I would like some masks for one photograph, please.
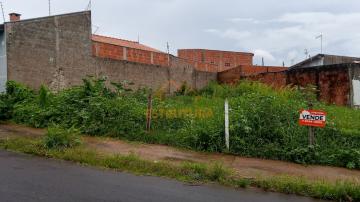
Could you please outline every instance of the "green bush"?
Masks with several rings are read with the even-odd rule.
[[[17,104],[21,103],[26,102],[33,99],[35,95],[33,91],[23,85],[20,84],[13,81],[8,81],[6,84],[6,94],[0,94],[0,120],[4,120],[11,119],[13,114],[14,106]]]
[[[64,129],[59,126],[52,126],[47,129],[47,131],[46,135],[43,140],[46,147],[46,148],[51,149],[58,149],[69,148],[80,145],[81,143],[79,132],[79,131],[73,128],[69,129]]]

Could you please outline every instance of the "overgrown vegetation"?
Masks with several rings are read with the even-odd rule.
[[[122,84],[113,84],[107,88],[104,80],[85,79],[83,85],[55,93],[50,92],[45,86],[37,92],[32,91],[22,85],[10,81],[7,85],[7,93],[0,96],[0,119],[7,120],[36,127],[46,128],[55,124],[62,128],[74,128],[84,134],[113,137],[146,142],[165,144],[197,150],[213,152],[225,152],[224,135],[224,99],[228,98],[231,106],[230,117],[230,153],[252,157],[283,160],[306,164],[318,164],[329,165],[360,169],[360,111],[314,102],[315,108],[327,110],[328,114],[328,123],[326,128],[316,130],[316,146],[308,146],[307,128],[298,125],[299,110],[307,107],[307,95],[298,90],[287,88],[276,90],[256,82],[242,82],[235,86],[223,86],[214,83],[199,92],[191,91],[185,86],[174,96],[168,98],[158,91],[153,101],[153,110],[152,131],[149,135],[145,131],[148,90],[131,91]]]
[[[300,178],[284,176],[259,179],[253,179],[241,178],[235,175],[233,171],[218,164],[208,165],[196,163],[184,163],[176,165],[165,162],[155,162],[143,160],[132,154],[128,156],[110,155],[100,154],[81,146],[80,147],[66,148],[61,150],[55,149],[49,149],[45,147],[41,140],[22,138],[0,140],[0,148],[35,155],[66,160],[78,163],[105,168],[113,169],[121,171],[128,171],[137,174],[141,174],[166,177],[188,182],[215,182],[220,184],[235,187],[244,188],[251,186],[261,188],[267,191],[275,191],[290,194],[295,194],[317,198],[330,200],[345,201],[360,201],[360,186],[352,182],[340,181],[336,183],[332,183],[321,181],[309,181],[304,178]]]
[[[47,129],[47,132],[43,140],[45,147],[51,149],[60,149],[69,148],[80,145],[81,143],[79,132],[76,129],[72,128],[68,129],[64,129],[58,126],[52,126]]]

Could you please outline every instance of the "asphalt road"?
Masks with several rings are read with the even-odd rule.
[[[83,167],[67,162],[39,158],[26,155],[12,153],[0,150],[0,202],[16,202],[49,201],[53,202],[60,201],[64,201],[69,202],[74,201],[78,202],[105,201],[122,201],[131,202],[150,201],[163,202],[167,201],[172,202],[198,201],[211,202],[229,201],[244,202],[256,202],[260,201],[279,202],[283,201],[302,202],[317,201],[309,198],[273,193],[267,193],[255,190],[236,190],[219,186],[205,185],[207,186],[192,186],[179,182],[155,177],[137,176],[125,173],[99,170],[95,168],[91,168]]]

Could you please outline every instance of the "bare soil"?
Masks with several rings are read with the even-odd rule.
[[[226,166],[235,170],[239,176],[248,178],[267,177],[282,175],[305,177],[312,180],[324,180],[334,182],[340,180],[348,180],[360,183],[360,170],[351,170],[344,168],[325,166],[306,166],[282,161],[268,160],[252,158],[246,158],[238,156],[222,154],[197,152],[180,149],[168,146],[158,145],[142,144],[107,138],[100,138],[85,136],[84,139],[85,145],[90,148],[102,153],[126,155],[132,153],[137,155],[144,159],[154,161],[167,161],[173,163],[190,162],[194,162],[210,164],[216,162],[221,162]],[[2,123],[0,126],[0,138],[5,138],[17,136],[39,137],[46,132],[42,129],[35,129],[23,126],[12,124]]]

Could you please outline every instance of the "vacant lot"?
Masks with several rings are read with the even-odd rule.
[[[105,81],[86,79],[83,85],[53,94],[43,86],[37,93],[21,85],[13,82],[8,82],[7,93],[0,96],[0,117],[4,120],[8,120],[38,128],[44,128],[54,125],[65,128],[74,128],[85,134],[96,136],[113,137],[150,143],[156,143],[207,152],[224,152],[243,156],[290,161],[303,164],[318,164],[345,167],[355,169],[360,169],[360,112],[347,108],[328,105],[315,101],[313,94],[307,91],[303,92],[288,88],[276,90],[258,83],[245,81],[235,86],[222,86],[213,84],[198,92],[193,91],[184,85],[175,96],[167,97],[160,91],[153,93],[152,131],[148,134],[145,130],[147,102],[150,91],[145,89],[130,92],[123,84],[115,84],[110,88],[106,87]],[[308,147],[307,128],[298,125],[299,110],[306,108],[311,101],[317,109],[324,109],[329,112],[327,128],[316,130],[316,145]],[[230,102],[230,151],[226,151],[224,140],[224,101],[227,97]]]

